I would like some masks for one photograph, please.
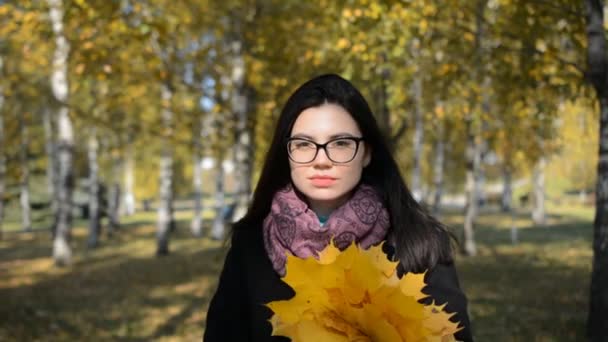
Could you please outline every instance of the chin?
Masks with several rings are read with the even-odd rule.
[[[308,190],[304,193],[309,199],[317,201],[332,201],[337,200],[343,197],[347,193],[345,192],[330,188],[313,188]]]

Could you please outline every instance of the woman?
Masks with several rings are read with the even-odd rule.
[[[273,313],[263,304],[291,298],[295,292],[279,278],[285,274],[285,252],[306,258],[325,248],[332,237],[340,249],[354,242],[365,248],[385,242],[387,256],[400,262],[398,266],[399,277],[406,272],[427,272],[425,292],[430,295],[424,302],[448,303],[444,310],[457,313],[451,318],[463,327],[456,335],[457,340],[472,341],[465,294],[460,290],[452,256],[451,236],[443,225],[428,214],[413,198],[400,175],[398,168],[385,143],[367,102],[352,84],[339,76],[330,74],[317,77],[305,83],[291,95],[281,113],[248,214],[234,225],[231,248],[228,252],[217,290],[209,306],[204,341],[289,341],[283,337],[271,337],[272,327],[268,321]]]

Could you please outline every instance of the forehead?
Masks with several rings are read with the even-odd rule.
[[[295,122],[291,132],[291,136],[297,135],[310,137],[316,140],[320,140],[329,139],[337,135],[346,134],[356,136],[361,136],[360,130],[356,122],[348,112],[342,106],[327,103],[320,106],[309,108],[301,112]]]

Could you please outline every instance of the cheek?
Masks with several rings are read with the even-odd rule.
[[[357,165],[354,165],[344,170],[343,169],[344,179],[348,179],[352,184],[348,185],[353,186],[360,180],[362,172],[361,166]]]
[[[363,158],[358,158],[354,164],[350,167],[348,172],[350,173],[349,178],[353,184],[350,184],[353,186],[357,184],[360,180],[361,179],[364,168],[364,162]]]
[[[294,165],[290,163],[290,171],[291,177],[294,182],[296,182],[305,178],[306,168],[300,165]]]

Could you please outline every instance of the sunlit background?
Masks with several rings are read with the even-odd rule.
[[[587,39],[584,1],[475,0],[397,1],[364,0],[316,1],[274,0],[107,0],[0,0],[0,341],[67,341],[128,340],[201,341],[207,306],[213,295],[227,246],[229,223],[244,215],[283,103],[299,84],[319,74],[333,72],[351,80],[367,98],[413,194],[453,229],[460,242],[457,263],[461,284],[469,300],[474,335],[478,341],[584,341],[589,302],[596,175],[598,159],[599,106],[592,86],[585,80]]]

